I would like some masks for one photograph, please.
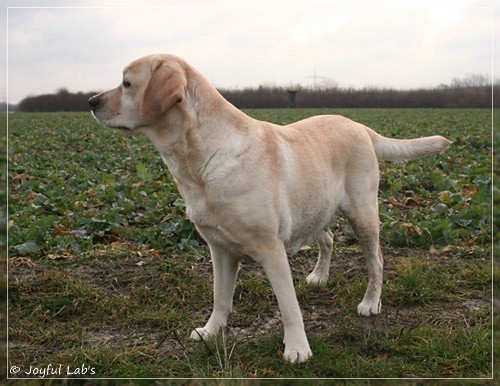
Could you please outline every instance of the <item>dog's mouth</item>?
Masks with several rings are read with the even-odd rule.
[[[91,112],[93,116],[97,121],[105,126],[110,128],[117,129],[124,132],[128,132],[132,131],[132,128],[122,125],[117,125],[109,124],[106,119],[101,119],[97,116],[95,111],[93,109]]]

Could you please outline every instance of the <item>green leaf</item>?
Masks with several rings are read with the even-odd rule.
[[[13,248],[16,249],[19,254],[19,255],[24,256],[34,254],[41,248],[34,242],[32,241],[28,241],[24,243],[19,245],[14,246]]]
[[[144,182],[150,181],[153,179],[151,174],[148,169],[143,163],[139,162],[138,164],[137,162],[136,168],[138,177]]]

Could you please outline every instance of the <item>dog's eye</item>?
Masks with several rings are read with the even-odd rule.
[[[122,85],[123,85],[124,88],[129,88],[131,85],[131,83],[127,81],[123,81]]]

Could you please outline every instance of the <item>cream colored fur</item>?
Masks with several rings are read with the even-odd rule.
[[[306,281],[311,284],[323,284],[327,281],[333,240],[329,227],[337,212],[343,213],[349,220],[361,244],[368,267],[368,287],[357,312],[363,316],[378,315],[381,303],[383,259],[379,245],[379,225],[377,196],[379,181],[378,161],[409,159],[443,152],[451,142],[440,136],[408,140],[387,139],[361,124],[340,116],[330,115],[313,117],[285,126],[281,126],[251,118],[227,102],[201,74],[179,57],[168,55],[152,55],[133,61],[123,72],[124,84],[90,99],[95,118],[107,126],[119,128],[130,133],[141,133],[147,136],[158,150],[172,175],[186,204],[188,216],[210,248],[214,271],[214,309],[206,325],[194,330],[191,336],[194,340],[213,337],[226,322],[231,309],[239,261],[248,256],[262,265],[276,294],[284,327],[285,361],[304,362],[312,355],[295,293],[287,257],[304,245],[315,241],[319,243],[320,253],[316,266]]]

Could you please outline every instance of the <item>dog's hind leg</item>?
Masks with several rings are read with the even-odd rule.
[[[320,285],[325,285],[328,279],[330,263],[333,247],[333,234],[329,228],[325,226],[324,233],[323,231],[317,241],[320,249],[318,259],[314,269],[308,276],[306,279],[307,284]]]
[[[349,209],[344,212],[348,218],[355,233],[361,245],[366,261],[368,273],[368,285],[363,300],[358,306],[358,314],[362,316],[368,316],[380,314],[381,304],[381,297],[383,278],[383,258],[379,244],[379,222],[377,198],[376,194],[368,194],[358,197],[350,202]]]

